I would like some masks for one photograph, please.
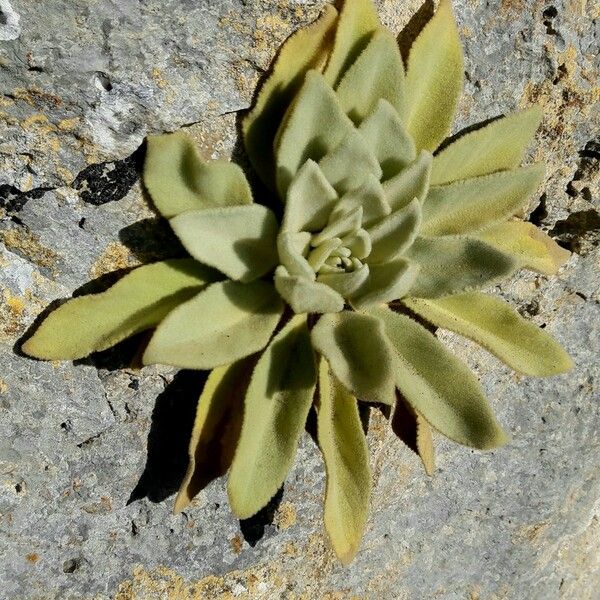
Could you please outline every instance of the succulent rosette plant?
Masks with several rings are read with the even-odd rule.
[[[138,267],[104,293],[72,299],[51,313],[22,348],[28,355],[46,359],[76,359],[104,349],[139,331],[155,329],[143,356],[144,363],[211,371],[200,399],[190,447],[190,465],[175,505],[181,511],[209,479],[229,471],[228,491],[233,512],[247,519],[267,504],[286,479],[311,408],[316,411],[317,439],[326,465],[325,524],[338,557],[346,563],[356,554],[366,522],[371,483],[367,445],[357,402],[394,408],[390,419],[395,431],[420,455],[429,474],[433,470],[432,428],[456,442],[480,449],[494,448],[507,441],[475,377],[431,332],[438,326],[471,338],[521,374],[546,376],[568,371],[572,362],[558,344],[499,298],[479,292],[524,268],[552,275],[570,255],[538,228],[518,218],[545,177],[541,166],[519,166],[541,117],[536,107],[500,118],[447,142],[462,88],[463,62],[459,37],[449,1],[444,0],[412,45],[405,64],[395,37],[381,25],[370,0],[346,0],[339,12],[329,5],[316,22],[287,39],[242,126],[248,158],[269,191],[280,199],[280,215],[255,201],[243,171],[231,162],[203,162],[190,139],[179,133],[148,138],[144,180],[150,196],[191,256]]]

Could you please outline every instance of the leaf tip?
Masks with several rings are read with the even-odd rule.
[[[176,498],[173,508],[173,514],[179,514],[184,510],[190,505],[192,500],[184,490],[180,490]]]

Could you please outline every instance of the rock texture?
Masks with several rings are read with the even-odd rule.
[[[178,252],[176,244],[145,199],[138,181],[144,135],[187,126],[207,158],[237,155],[235,114],[248,106],[256,83],[280,42],[296,27],[317,16],[323,0],[77,0],[0,0],[0,597],[8,599],[168,599],[217,598],[355,599],[595,599],[600,588],[600,418],[599,167],[598,62],[598,10],[592,2],[523,0],[456,0],[455,7],[465,45],[467,82],[458,123],[461,127],[537,102],[547,114],[531,155],[548,163],[547,182],[529,217],[574,252],[557,279],[523,273],[497,290],[526,315],[555,334],[573,356],[577,368],[566,376],[540,381],[515,376],[480,349],[449,334],[440,334],[476,370],[513,442],[501,450],[483,455],[438,439],[436,476],[427,479],[416,460],[374,413],[370,428],[374,490],[370,522],[359,557],[348,569],[336,563],[321,526],[323,468],[312,441],[306,436],[284,491],[260,517],[239,524],[230,514],[222,481],[214,482],[183,514],[172,516],[172,495],[183,475],[192,416],[202,382],[200,374],[157,368],[134,369],[135,341],[79,364],[34,362],[17,354],[15,345],[38,314],[54,300],[107,281],[107,273]],[[379,1],[385,23],[400,31],[420,2]]]

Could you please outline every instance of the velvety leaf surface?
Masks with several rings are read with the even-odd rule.
[[[374,176],[368,176],[363,185],[346,193],[337,203],[332,214],[346,213],[359,206],[363,208],[363,225],[368,226],[379,220],[391,212],[390,207],[386,200],[382,186]]]
[[[190,259],[174,259],[139,267],[126,275],[105,292],[71,299],[50,313],[36,331],[34,335],[23,344],[22,349],[28,355],[45,360],[73,360],[85,357],[94,352],[104,350],[134,334],[156,326],[174,309],[194,296],[207,284],[219,278],[219,274]]]
[[[325,284],[339,293],[342,297],[347,298],[352,296],[365,282],[369,276],[369,266],[365,264],[353,271],[342,273],[336,273],[322,274],[318,276],[318,281]]]
[[[144,183],[156,207],[165,218],[172,218],[184,211],[252,203],[251,191],[243,171],[235,164],[225,161],[204,162],[199,156],[194,142],[184,133],[179,132],[171,134],[148,136],[144,170]]]
[[[436,326],[453,331],[473,340],[485,348],[512,368],[524,374],[536,376],[547,376],[567,372],[573,365],[571,359],[555,340],[546,332],[524,318],[504,301],[481,293],[474,292],[433,300],[416,299],[403,301],[409,308]]]
[[[326,58],[333,39],[333,27],[336,22],[337,12],[332,6],[326,5],[320,17],[312,24],[297,31],[288,38],[279,51],[269,76],[261,87],[252,110],[245,117],[242,122],[245,146],[253,166],[266,184],[275,188],[275,159],[273,153],[273,144],[280,122],[303,81],[305,73],[310,69],[320,69]]]
[[[397,398],[393,414],[391,420],[391,426],[396,436],[414,452],[418,455],[422,462],[426,473],[431,476],[435,469],[435,451],[433,443],[432,431],[430,426],[427,422],[409,403],[405,401],[401,394],[397,391]]]
[[[286,270],[288,275],[304,277],[312,282],[315,278],[315,273],[311,265],[305,257],[304,252],[310,245],[311,234],[307,232],[300,232],[282,231],[277,238],[277,245],[279,257],[281,264]]]
[[[373,34],[366,48],[348,70],[343,77],[336,91],[342,108],[355,124],[359,125],[375,108],[379,101],[387,101],[401,117],[404,110],[404,69],[399,47],[394,37],[388,31],[381,29]]]
[[[513,215],[523,207],[538,188],[544,176],[545,170],[541,164],[533,166],[469,179],[447,185],[430,187],[429,191],[423,206],[423,217],[422,234],[426,236],[464,234],[479,231],[486,227]]]
[[[434,298],[491,285],[513,273],[519,265],[512,258],[480,240],[466,237],[449,237],[434,238],[418,237],[407,253],[407,258],[417,263],[421,267],[416,280],[410,291],[410,297]]]
[[[283,312],[283,303],[272,284],[260,281],[245,284],[232,281],[226,281],[213,284],[190,300],[169,314],[156,330],[144,355],[144,364],[160,363],[189,369],[208,369],[232,363],[265,347]]]
[[[286,207],[282,229],[295,232],[300,231],[315,231],[321,229],[327,224],[329,215],[339,197],[317,164],[311,160],[307,160],[302,166],[293,179],[288,189]]]
[[[395,352],[395,379],[397,387],[406,399],[434,428],[447,437],[459,443],[481,449],[494,448],[506,442],[506,435],[496,420],[478,382],[466,365],[453,356],[431,333],[408,317],[395,313],[385,306],[371,311],[384,325],[386,335]]]
[[[366,46],[371,36],[380,26],[378,15],[376,9],[371,0],[345,0],[342,6],[337,26],[334,44],[324,74],[328,83],[335,88],[342,76]]]
[[[419,271],[419,265],[403,258],[399,258],[386,263],[370,265],[370,274],[365,284],[358,289],[351,299],[352,306],[358,310],[376,304],[383,304],[403,297],[411,290]]]
[[[415,142],[417,149],[435,150],[449,133],[462,89],[464,68],[461,44],[450,0],[442,0],[435,14],[423,29],[411,47],[408,62],[406,78],[406,119],[407,127]]]
[[[421,204],[416,198],[406,206],[385,217],[378,223],[368,230],[372,244],[372,251],[368,258],[369,263],[380,263],[390,261],[404,253],[415,240],[421,224]]]
[[[351,130],[334,150],[323,157],[319,164],[321,170],[331,185],[335,188],[340,196],[361,186],[370,175],[379,180],[382,173],[379,164],[362,137],[356,130]]]
[[[275,216],[271,210],[258,204],[253,205],[189,211],[170,220],[170,225],[188,252],[199,261],[217,269],[232,279],[247,282],[258,278],[274,268],[278,261],[276,238],[279,227]]]
[[[513,257],[525,268],[548,275],[555,274],[558,270],[569,258],[571,253],[557,244],[552,238],[531,223],[514,220],[493,226],[478,234],[477,237],[497,249]]]
[[[319,396],[320,400],[317,413],[317,438],[325,463],[327,478],[324,506],[324,516],[325,526],[336,554],[343,564],[348,564],[357,553],[364,530],[368,514],[371,483],[368,449],[359,414],[357,400],[340,383],[330,371],[326,360],[321,360],[319,372]]]
[[[215,479],[225,474],[231,465],[240,434],[244,407],[244,397],[249,378],[256,361],[254,357],[249,357],[233,364],[216,368],[210,373],[198,402],[196,416],[189,447],[189,462],[186,474],[176,499],[174,509],[176,513],[185,509],[199,492]]]
[[[387,200],[393,211],[407,206],[415,197],[423,203],[429,188],[429,183],[432,157],[430,153],[426,151],[422,151],[416,160],[410,165],[393,177],[383,183],[383,189]]]
[[[311,344],[305,316],[294,316],[274,338],[260,358],[252,375],[245,399],[242,431],[231,469],[228,485],[228,490],[231,507],[238,518],[248,518],[266,505],[282,484],[292,464],[313,398],[317,377],[316,360]]]
[[[392,404],[394,399],[394,387],[392,366],[393,354],[384,334],[383,326],[376,318],[355,312],[343,312],[335,314],[327,314],[321,317],[313,329],[311,334],[313,345],[327,360],[333,373],[346,388],[361,400]]]
[[[539,125],[542,115],[540,107],[533,107],[529,109],[500,118],[481,128],[461,136],[435,156],[433,162],[431,184],[437,185],[514,168],[519,165]]]
[[[324,156],[336,148],[353,128],[353,124],[340,107],[334,92],[327,84],[321,74],[315,71],[308,71],[303,85],[280,128],[276,142],[277,186],[281,197],[285,197],[290,182],[306,160],[311,159],[318,162]]]
[[[309,313],[330,313],[342,311],[344,307],[344,298],[327,285],[301,277],[291,275],[282,267],[278,267],[275,274],[275,286],[278,292],[290,306],[296,314]]]
[[[382,167],[384,181],[399,173],[402,169],[415,160],[416,156],[416,151],[413,140],[408,133],[402,120],[393,106],[385,100],[381,99],[377,103],[373,111],[359,126],[359,131]]]

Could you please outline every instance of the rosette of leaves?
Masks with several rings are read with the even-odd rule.
[[[344,563],[354,558],[366,523],[371,483],[367,446],[358,404],[388,406],[393,430],[420,455],[428,474],[434,470],[432,429],[461,444],[481,449],[495,448],[507,440],[474,376],[430,331],[440,326],[474,340],[518,372],[539,377],[568,371],[572,362],[556,342],[497,297],[479,292],[523,268],[553,275],[569,255],[540,230],[520,218],[544,177],[541,166],[519,166],[541,117],[535,108],[504,117],[447,142],[462,87],[463,62],[460,41],[449,1],[445,0],[417,37],[405,62],[394,37],[381,25],[370,0],[347,0],[339,11],[329,6],[315,23],[293,34],[283,45],[243,124],[244,142],[252,164],[267,188],[282,201],[280,215],[254,200],[242,169],[228,162],[203,162],[189,139],[181,134],[149,137],[143,180],[152,198],[191,256],[138,267],[104,293],[72,299],[51,313],[22,348],[29,355],[46,359],[75,359],[106,348],[137,332],[155,330],[144,353],[145,362],[210,371],[200,399],[190,447],[190,464],[175,506],[182,510],[208,481],[229,471],[228,491],[233,512],[247,519],[265,506],[285,481],[311,409],[316,412],[316,437],[326,465],[325,523],[335,551]]]

